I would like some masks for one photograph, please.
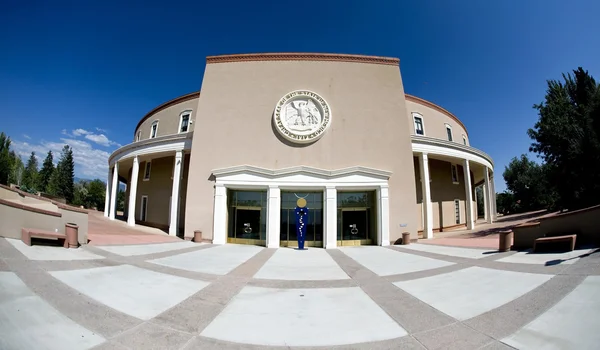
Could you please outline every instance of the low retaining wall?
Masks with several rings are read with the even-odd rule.
[[[10,238],[21,239],[21,228],[33,228],[55,232],[65,233],[65,224],[72,223],[78,225],[78,242],[81,244],[87,244],[88,238],[88,213],[86,210],[74,207],[50,200],[46,198],[36,196],[16,189],[12,189],[4,185],[0,185],[0,236]]]
[[[524,223],[513,228],[514,236],[513,249],[525,249],[532,248],[535,239],[547,236],[554,236],[572,234],[577,234],[577,244],[596,244],[600,245],[600,205],[596,206],[574,211],[541,218],[534,222]]]

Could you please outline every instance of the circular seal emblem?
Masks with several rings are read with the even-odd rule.
[[[287,140],[297,143],[310,143],[319,139],[327,129],[331,123],[331,111],[327,102],[319,95],[313,92],[304,90],[297,90],[287,94],[279,100],[275,108],[274,116],[273,116],[276,129]]]

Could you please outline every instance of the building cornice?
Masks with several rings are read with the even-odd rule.
[[[176,98],[166,102],[156,107],[146,114],[138,123],[134,131],[134,137],[135,139],[135,134],[143,122],[145,121],[153,115],[167,108],[183,102],[185,102],[199,97],[201,91],[196,91],[198,92],[193,92]]]
[[[450,112],[442,107],[429,101],[419,97],[413,95],[405,94],[406,100],[420,104],[433,109],[444,114],[452,119],[458,123],[464,130],[468,137],[468,131],[467,129],[460,119]]]
[[[227,55],[209,56],[205,59],[207,64],[240,62],[259,61],[326,61],[349,62],[358,63],[375,64],[399,66],[399,59],[391,57],[375,56],[347,54],[313,53],[256,53],[252,54],[235,54]]]
[[[494,166],[493,158],[486,153],[478,149],[458,143],[440,139],[416,135],[411,135],[411,139],[413,152],[428,153],[447,156],[474,161],[482,165],[489,167],[493,170]]]
[[[142,155],[168,151],[172,151],[181,149],[186,150],[191,149],[191,143],[193,136],[193,131],[180,134],[175,134],[137,141],[123,146],[114,151],[109,158],[109,165],[112,166],[117,161],[138,155]]]

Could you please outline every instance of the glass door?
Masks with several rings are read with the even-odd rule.
[[[228,197],[228,235],[227,242],[231,243],[255,245],[266,245],[266,191],[249,191],[229,190]]]
[[[338,224],[337,233],[337,246],[372,245],[376,236],[376,209],[374,203],[374,199],[375,195],[374,191],[338,191],[337,202],[338,206],[337,215]]]
[[[344,246],[359,245],[368,245],[372,244],[372,240],[370,236],[370,208],[344,208],[338,210],[338,217],[340,230],[338,230],[338,245]]]

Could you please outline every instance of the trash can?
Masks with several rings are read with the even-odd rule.
[[[69,248],[78,248],[78,225],[74,223],[66,223],[65,226],[65,233]]]
[[[194,232],[194,236],[193,241],[197,243],[201,242],[202,240],[202,231],[198,230],[195,230]]]
[[[409,245],[410,243],[410,233],[408,232],[403,232],[402,235],[402,245]]]
[[[507,230],[499,232],[499,251],[502,252],[506,252],[510,250],[512,245],[513,237],[513,231],[511,230]]]

